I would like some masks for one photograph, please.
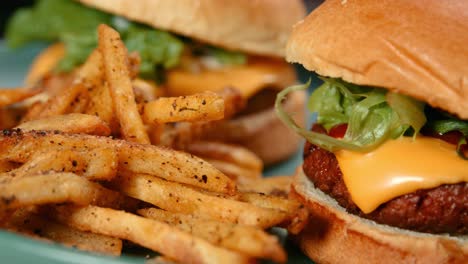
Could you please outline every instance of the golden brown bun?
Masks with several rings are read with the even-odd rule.
[[[335,200],[314,187],[312,182],[308,180],[300,167],[293,179],[291,191],[292,195],[303,202],[309,209],[311,213],[311,218],[308,226],[296,238],[303,251],[311,258],[319,263],[468,263],[468,240],[467,236],[455,237],[444,235],[434,235],[415,232],[378,224],[351,214],[346,213],[345,209],[339,206]]]
[[[418,1],[402,0],[384,0],[380,1],[370,0],[327,0],[304,20],[295,25],[286,49],[287,61],[301,63],[308,69],[324,76],[339,77],[356,84],[384,87],[394,91],[409,95],[455,114],[464,119],[468,119],[468,1],[458,0],[422,0]]]
[[[135,1],[128,0],[79,0],[80,2],[104,11],[123,16],[131,20],[150,25],[156,28],[170,31],[193,38],[218,46],[257,54],[273,56],[284,56],[284,47],[290,32],[292,25],[304,17],[305,9],[301,0],[238,0],[234,1],[228,0],[142,0]]]

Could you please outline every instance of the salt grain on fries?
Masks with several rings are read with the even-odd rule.
[[[309,216],[299,203],[287,199],[289,179],[271,180],[260,178],[263,164],[257,156],[244,148],[211,141],[199,141],[210,128],[222,125],[222,118],[233,117],[245,104],[245,100],[237,89],[228,88],[217,94],[206,93],[182,97],[163,97],[163,92],[156,92],[154,83],[136,79],[140,62],[138,54],[128,54],[117,32],[102,24],[98,31],[98,48],[93,51],[84,64],[67,76],[50,75],[50,70],[63,54],[63,46],[52,46],[36,60],[27,79],[28,87],[9,91],[0,91],[0,127],[9,128],[0,132],[0,227],[36,238],[52,240],[84,250],[111,255],[120,255],[124,239],[162,254],[156,261],[167,263],[251,263],[257,259],[270,259],[277,262],[286,262],[286,256],[277,239],[263,230],[275,226],[286,227],[292,234],[301,231]],[[173,146],[193,154],[167,148]],[[231,173],[231,179],[222,172]]]

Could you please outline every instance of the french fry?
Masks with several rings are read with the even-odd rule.
[[[137,173],[145,173],[157,176],[169,180],[186,184],[210,191],[229,194],[234,194],[236,190],[235,182],[207,162],[192,155],[182,152],[159,148],[152,146],[134,145],[126,143],[120,146],[119,159],[120,168]]]
[[[95,252],[108,255],[117,256],[121,255],[122,243],[120,239],[104,235],[81,231],[55,222],[42,216],[36,212],[32,212],[28,210],[23,210],[19,209],[11,216],[4,223],[9,230],[35,236],[39,236],[59,243],[86,251]]]
[[[45,151],[40,151],[36,153],[25,163],[19,167],[1,175],[5,182],[9,177],[9,181],[24,177],[31,175],[39,175],[50,171],[63,172],[69,172],[77,174],[86,170],[86,163],[82,156],[75,152],[70,150],[63,150],[52,149]]]
[[[61,206],[57,207],[55,216],[60,222],[79,229],[83,231],[89,231],[128,240],[161,253],[177,261],[184,263],[249,263],[249,258],[241,254],[230,251],[213,245],[201,239],[194,237],[189,234],[167,224],[142,217],[121,211],[93,206],[81,207]]]
[[[222,119],[217,121],[199,122],[183,122],[177,123],[175,127],[169,130],[166,130],[161,136],[161,145],[170,146],[177,149],[184,149],[187,144],[207,138],[210,139],[213,137],[206,137],[205,134],[212,134],[210,131],[219,127],[225,127],[226,122]],[[228,87],[217,93],[224,99],[224,119],[228,119],[230,118],[242,110],[245,106],[246,100],[242,95],[239,90]],[[227,133],[231,134],[237,132],[226,129],[223,133]],[[223,135],[217,135],[218,138],[223,138]]]
[[[88,57],[83,65],[78,68],[75,78],[74,82],[81,82],[86,86],[91,88],[101,83],[104,73],[102,69],[103,68],[102,55],[98,49],[94,49]]]
[[[267,228],[283,222],[287,220],[288,214],[282,211],[278,210],[259,207],[251,204],[209,195],[203,193],[176,183],[167,181],[150,175],[141,174],[125,173],[121,172],[112,183],[113,188],[131,197],[142,200],[157,206],[162,209],[174,212],[188,214],[192,214],[197,216],[224,222],[237,223],[245,225]]]
[[[94,203],[104,206],[120,206],[122,198],[120,194],[107,189],[96,183],[93,183],[81,177],[71,173],[52,173],[54,174],[32,176],[19,179],[4,183],[0,183],[0,211],[18,208],[31,205],[37,205],[55,203],[72,202],[76,204],[83,205]]]
[[[290,213],[292,213],[299,209],[302,205],[298,201],[286,198],[275,196],[266,195],[262,193],[238,193],[238,199],[241,201],[250,203],[262,207],[267,208],[278,209]]]
[[[41,92],[41,89],[35,88],[36,89],[26,88],[0,88],[0,107],[2,107],[16,103],[33,96]]]
[[[119,133],[119,127],[114,111],[112,100],[109,89],[107,83],[103,82],[98,86],[93,89],[90,93],[91,98],[87,108],[84,112],[90,115],[94,115],[98,117],[108,124],[111,130],[114,135]]]
[[[25,115],[23,115],[19,123],[25,122],[29,121],[34,120],[39,116],[42,110],[45,106],[46,105],[42,102],[37,101],[37,102],[32,103]],[[9,126],[2,126],[2,129],[5,129],[13,127],[17,125],[18,123],[19,122],[15,122],[13,125]]]
[[[90,98],[89,89],[85,89],[81,94],[79,94],[71,104],[69,110],[66,112],[71,113],[81,113],[85,111],[86,110],[89,103]]]
[[[53,70],[53,69],[62,58],[65,54],[65,47],[63,43],[58,43],[50,46],[39,54],[34,61],[31,66],[25,79],[25,84],[28,86],[32,86],[39,82],[44,76]]]
[[[244,193],[240,192],[242,193],[238,193],[237,198],[241,201],[247,202],[261,207],[278,209],[288,213],[289,217],[288,221],[282,223],[281,225],[287,228],[289,232],[293,234],[297,234],[308,224],[309,214],[306,208],[300,203],[296,200],[286,198],[277,196],[266,195],[262,193]]]
[[[45,106],[36,118],[44,118],[64,114],[70,109],[70,105],[82,94],[87,92],[87,87],[83,84],[78,82],[69,87],[65,88],[57,94],[49,99]]]
[[[145,104],[143,117],[146,123],[164,123],[185,121],[187,122],[221,120],[224,116],[224,102],[221,96],[217,95],[214,93],[204,93],[195,95],[176,97],[162,97],[146,104]]]
[[[38,131],[25,132],[14,130],[5,130],[0,138],[0,157],[6,160],[17,162],[26,162],[34,152],[40,149],[48,149],[54,147],[83,150],[102,147],[113,148],[117,149],[119,160],[119,170],[124,170],[139,173],[146,173],[170,180],[194,186],[206,190],[220,193],[233,194],[237,191],[234,181],[222,173],[210,164],[192,155],[186,153],[150,145],[133,143],[121,140],[113,140],[109,138],[86,135],[69,135]]]
[[[199,141],[188,144],[185,150],[195,155],[206,157],[212,159],[221,160],[233,163],[238,165],[242,167],[252,169],[252,170],[261,172],[263,168],[263,164],[260,158],[252,152],[244,147],[218,142],[207,141]]]
[[[221,160],[212,159],[201,156],[199,156],[211,164],[222,172],[227,175],[238,183],[239,183],[253,179],[258,179],[262,177],[261,171],[255,170],[249,168],[245,168],[233,163]]]
[[[48,117],[31,121],[25,122],[16,127],[24,131],[38,130],[47,131],[59,131],[67,133],[75,134],[80,133],[98,135],[102,136],[106,136],[110,135],[110,127],[97,116],[75,113],[70,114]]]
[[[137,211],[140,215],[166,223],[183,231],[204,239],[213,244],[254,257],[273,260],[282,263],[286,261],[286,254],[278,241],[277,237],[268,234],[260,229],[249,226],[240,225],[197,218],[190,215],[178,214],[154,208],[145,208]]]
[[[128,67],[126,63],[127,59],[127,51],[123,43],[120,38],[119,33],[106,25],[100,25],[98,29],[98,41],[99,49],[103,56],[105,76],[109,84],[110,92],[113,102],[114,110],[121,127],[121,133],[124,139],[145,144],[151,144],[136,105]]]
[[[116,176],[118,163],[117,153],[115,149],[102,147],[98,147],[89,150],[85,152],[69,149],[50,148],[46,150],[42,150],[34,154],[28,161],[18,168],[11,170],[6,173],[2,174],[3,178],[8,177],[16,179],[30,175],[35,175],[53,171],[58,172],[69,172],[84,176],[85,177],[90,180],[110,180]]]
[[[99,117],[111,127],[113,131],[117,129],[117,126],[114,113],[111,95],[108,87],[104,80],[103,59],[101,54],[97,48],[90,55],[85,62],[77,71],[75,81],[83,83],[89,89],[89,101],[87,106],[83,112],[90,115],[94,115]]]
[[[263,193],[269,195],[287,197],[289,193],[292,180],[292,176],[272,176],[274,177],[269,177],[258,179],[253,179],[248,181],[238,182],[238,188],[243,192],[250,192]]]
[[[199,141],[188,144],[185,148],[185,150],[193,154],[201,157],[212,164],[217,168],[227,175],[237,180],[238,182],[248,180],[261,178],[261,175],[263,167],[263,162],[258,156],[244,147],[226,144],[227,143],[204,141]]]

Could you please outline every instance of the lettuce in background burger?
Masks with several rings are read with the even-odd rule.
[[[277,111],[282,120],[307,140],[304,150],[304,163],[297,171],[292,188],[293,194],[308,206],[313,217],[308,227],[296,239],[305,253],[318,263],[468,263],[468,162],[467,158],[468,114],[468,6],[466,1],[410,1],[328,0],[295,26],[287,45],[286,54],[287,61],[301,63],[305,68],[322,76],[324,83],[312,93],[308,107],[318,115],[311,131],[304,130],[293,121],[279,103],[288,92],[305,89],[308,85],[290,87],[279,94],[277,100]]]

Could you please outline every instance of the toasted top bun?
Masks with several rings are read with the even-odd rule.
[[[300,167],[294,176],[290,195],[301,201],[310,211],[310,224],[295,238],[300,246],[307,255],[319,263],[430,263],[467,263],[468,257],[468,236],[459,236],[439,235],[415,232],[380,224],[348,213],[333,199],[316,188],[306,176]]]
[[[146,0],[78,0],[85,4],[107,12],[120,15],[132,20],[152,26],[156,28],[170,31],[221,47],[263,55],[283,57],[285,44],[290,33],[292,25],[305,16],[305,8],[300,0],[234,0]]]
[[[308,69],[324,76],[339,77],[351,83],[382,87],[411,96],[457,115],[463,119],[468,119],[468,1],[458,0],[423,0],[419,1],[403,0],[385,0],[381,1],[367,0],[327,0],[304,20],[296,24],[286,47],[286,57],[288,61],[301,63]]]

